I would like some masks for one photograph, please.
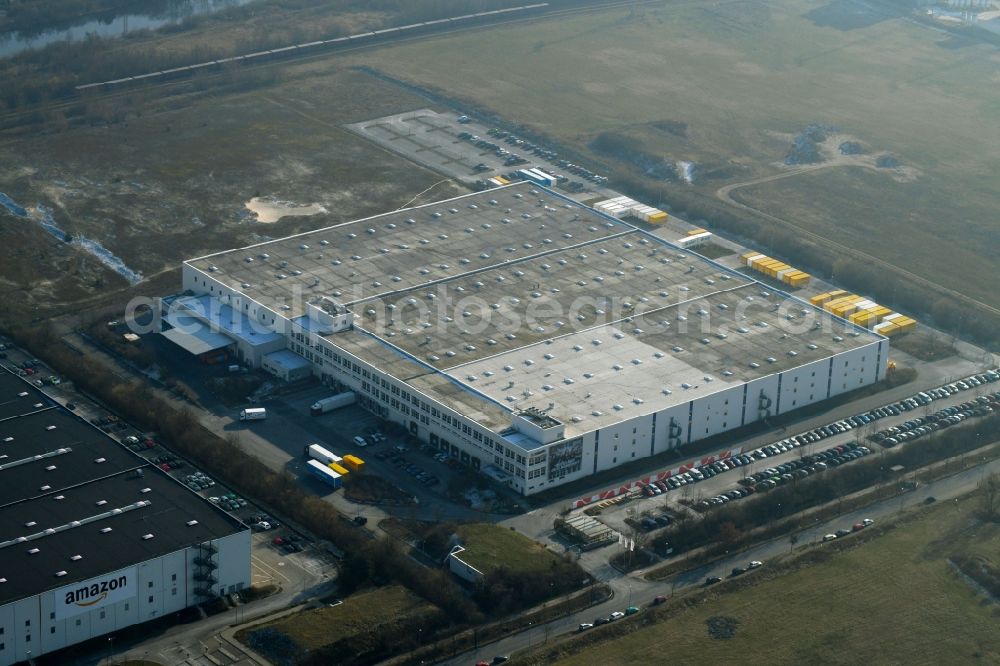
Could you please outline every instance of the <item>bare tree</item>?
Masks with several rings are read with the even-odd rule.
[[[984,518],[991,520],[996,520],[1000,515],[1000,474],[993,473],[983,478],[980,482],[979,486],[981,497],[981,506]]]

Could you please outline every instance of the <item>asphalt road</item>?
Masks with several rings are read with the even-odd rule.
[[[614,589],[614,597],[603,604],[551,622],[546,625],[533,627],[497,642],[463,654],[442,663],[468,666],[482,659],[490,660],[496,655],[508,655],[537,645],[548,638],[576,631],[580,623],[592,623],[596,617],[607,617],[612,611],[622,611],[629,605],[645,607],[658,595],[668,596],[703,584],[707,576],[726,578],[734,567],[742,567],[752,560],[766,562],[781,554],[788,553],[792,547],[788,538],[783,537],[752,547],[708,565],[683,572],[663,581],[653,582],[642,579],[643,570],[624,576],[612,571],[617,577],[601,578]],[[854,524],[868,517],[877,521],[909,508],[923,505],[930,496],[940,501],[952,499],[972,491],[987,474],[1000,473],[1000,459],[990,462],[940,480],[922,485],[915,490],[856,511],[850,512],[798,532],[798,548],[822,543],[823,535],[850,528]]]

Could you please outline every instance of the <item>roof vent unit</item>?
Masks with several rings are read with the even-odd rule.
[[[72,556],[69,558],[73,561],[78,561],[82,559],[82,556],[78,554],[76,554]]]
[[[678,346],[674,346],[673,348],[672,346],[672,351],[676,353],[683,352],[684,350],[682,347]]]
[[[57,577],[62,577],[68,574],[67,573],[65,570],[64,570],[62,570],[55,573],[56,578]]]
[[[767,357],[766,360],[769,363],[774,363],[776,362],[776,358],[772,357]]]
[[[843,342],[844,338],[838,335],[834,335],[836,336],[833,336],[833,340],[836,342]]]
[[[614,370],[619,371],[623,370],[623,366],[619,364],[615,363],[612,367]]]
[[[154,536],[151,532],[146,534],[142,535],[141,539],[144,540],[149,540],[154,538]]]
[[[40,549],[36,547],[37,548],[32,548],[27,551],[29,555],[30,554],[36,554],[40,552]]]
[[[613,409],[617,411],[621,411],[623,408],[624,407],[620,404],[614,404],[613,407]]]
[[[807,344],[807,348],[811,350],[815,350],[818,349],[818,346],[812,343]]]
[[[798,352],[793,350],[789,350],[791,351],[788,351],[788,356],[793,357],[797,356]]]
[[[102,534],[106,534],[112,532],[112,528],[110,527],[105,527],[100,530],[100,531]]]
[[[681,384],[681,387],[686,390],[691,388],[692,387],[688,382],[687,384],[686,382]]]
[[[728,377],[733,376],[734,373],[732,371],[728,370],[724,370],[722,373],[723,376]]]

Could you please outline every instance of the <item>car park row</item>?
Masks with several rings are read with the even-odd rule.
[[[959,405],[947,407],[932,414],[912,419],[898,425],[874,433],[869,439],[887,448],[893,447],[901,443],[912,440],[943,428],[960,423],[970,418],[985,416],[1000,408],[1000,391],[984,396],[978,396],[975,400],[964,402]]]
[[[739,455],[733,456],[646,484],[641,491],[646,497],[654,497],[689,484],[699,482],[735,468],[750,465],[759,461],[838,434],[861,428],[880,419],[899,415],[930,403],[973,388],[1000,380],[1000,372],[992,370],[910,396],[897,402],[792,436]],[[873,441],[884,442],[890,446],[941,427],[959,422],[970,416],[987,414],[1000,404],[1000,391],[989,396],[981,396],[974,401],[945,409],[935,415],[909,421],[910,426],[894,432],[913,432],[901,439],[889,435],[889,428],[872,436]],[[821,471],[830,466],[826,461],[832,459],[835,466],[866,455],[872,451],[866,447],[853,443],[829,449],[818,454],[825,457],[803,466],[800,461],[795,469],[807,470],[806,475],[817,470]],[[744,487],[713,498],[709,505],[718,505],[754,492],[753,487],[744,483]],[[785,474],[792,474],[792,469],[778,472],[778,478],[787,481]],[[881,434],[886,434],[882,439],[875,439]],[[938,423],[932,428],[928,422]],[[816,467],[816,463],[821,463],[823,467]],[[763,490],[775,486],[767,485]]]
[[[602,186],[608,182],[608,177],[597,174],[581,166],[564,159],[560,159],[558,153],[519,137],[505,130],[497,128],[490,128],[487,134],[497,140],[493,141],[478,136],[466,131],[461,132],[457,135],[460,140],[467,141],[484,150],[492,151],[498,158],[504,158],[504,166],[515,166],[523,164],[529,161],[519,155],[512,153],[497,142],[501,140],[511,146],[533,154],[583,179]],[[487,165],[477,165],[477,170],[490,170]],[[561,183],[569,180],[565,177],[557,177]],[[570,189],[583,190],[582,184],[577,184],[577,187]]]

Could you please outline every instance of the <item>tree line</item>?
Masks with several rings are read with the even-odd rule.
[[[195,462],[198,467],[239,493],[253,498],[282,516],[303,526],[318,538],[329,541],[346,553],[339,585],[345,594],[363,587],[397,581],[440,608],[454,621],[461,623],[478,621],[482,616],[450,575],[443,571],[428,570],[404,554],[396,545],[383,540],[373,541],[321,497],[304,492],[291,474],[275,472],[240,448],[238,438],[223,438],[203,427],[191,410],[177,407],[159,396],[143,381],[124,381],[94,359],[71,352],[46,325],[34,328],[7,324],[6,329],[12,339],[70,380],[83,392],[94,396],[111,409],[145,431],[156,431],[168,447]]]

